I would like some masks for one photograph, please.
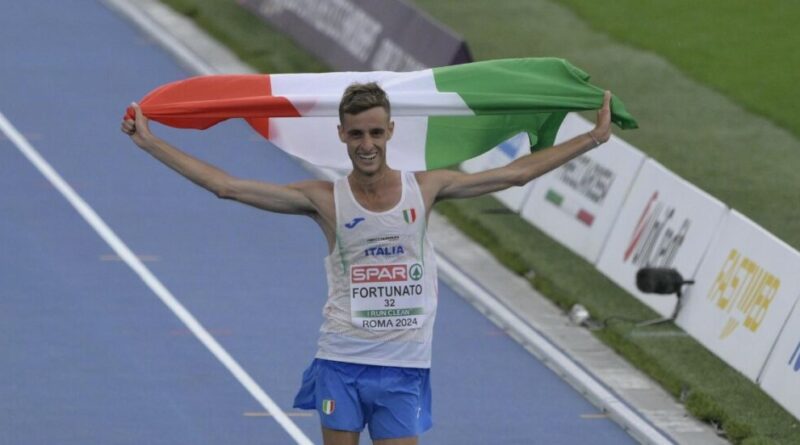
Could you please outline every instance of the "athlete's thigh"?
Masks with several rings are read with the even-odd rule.
[[[358,445],[360,433],[358,432],[334,430],[322,427],[322,432],[324,445]]]
[[[418,436],[414,436],[412,437],[385,439],[374,440],[373,443],[375,445],[418,445]]]

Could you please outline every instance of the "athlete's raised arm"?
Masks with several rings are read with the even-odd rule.
[[[139,106],[135,103],[131,105],[135,111],[135,120],[124,119],[120,129],[129,136],[135,144],[164,164],[183,176],[221,198],[235,200],[268,211],[290,214],[303,214],[317,217],[318,207],[315,197],[319,195],[325,195],[325,190],[331,190],[330,184],[323,181],[308,181],[285,185],[281,185],[258,181],[237,178],[214,166],[196,158],[182,151],[154,135],[149,128],[148,119],[143,115]]]
[[[596,125],[590,132],[576,137],[557,145],[522,157],[502,167],[471,174],[448,170],[436,170],[418,173],[417,177],[429,208],[434,202],[445,199],[473,197],[505,189],[514,186],[521,186],[595,147],[607,141],[611,137],[610,120],[610,107],[611,93],[606,90],[602,107],[598,111]]]

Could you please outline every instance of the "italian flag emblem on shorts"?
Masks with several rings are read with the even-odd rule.
[[[331,415],[334,412],[335,408],[335,400],[325,399],[322,402],[322,412],[327,415]]]

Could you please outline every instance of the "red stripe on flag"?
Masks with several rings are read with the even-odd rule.
[[[269,75],[213,75],[195,77],[167,84],[156,89],[146,95],[140,102],[143,113],[149,118],[166,125],[178,128],[205,129],[231,118],[243,118],[264,137],[269,137],[268,117],[299,117],[300,113],[286,97],[271,96],[271,84]],[[127,117],[132,117],[132,111],[129,107]]]
[[[247,118],[246,120],[251,127],[265,139],[269,139],[269,118]],[[271,82],[271,78],[268,76],[266,76],[266,94],[272,97]],[[286,99],[286,101],[290,107],[291,105]],[[299,113],[296,114],[299,116]]]

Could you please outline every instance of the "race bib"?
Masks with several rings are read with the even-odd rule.
[[[423,277],[424,269],[421,263],[395,263],[389,264],[351,265],[350,273],[351,320],[356,327],[373,330],[403,330],[420,328],[425,320],[424,305],[425,290]]]

